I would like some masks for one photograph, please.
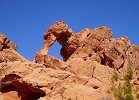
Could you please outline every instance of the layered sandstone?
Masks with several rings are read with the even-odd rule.
[[[139,72],[139,47],[131,44],[127,37],[112,38],[112,33],[111,29],[105,26],[91,30],[87,28],[83,29],[80,33],[73,33],[71,29],[65,22],[59,21],[50,26],[44,34],[44,44],[41,50],[37,52],[33,62],[27,60],[20,55],[16,51],[16,45],[12,42],[5,36],[1,33],[0,38],[1,43],[0,46],[0,62],[0,78],[1,82],[0,87],[0,100],[95,100],[114,99],[114,98],[110,90],[111,82],[111,75],[114,68],[121,76],[125,71],[127,66],[132,66],[134,71],[134,80],[133,78],[134,83],[138,84],[139,78],[138,76]],[[52,56],[48,55],[48,51],[55,41],[58,41],[61,46],[62,44],[61,53],[62,58],[63,56],[63,61]],[[10,42],[5,42],[8,40]]]

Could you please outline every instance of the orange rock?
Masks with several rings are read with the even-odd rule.
[[[87,28],[83,29],[82,31],[74,34],[67,24],[61,21],[58,21],[48,28],[44,35],[44,44],[41,50],[37,52],[35,58],[33,62],[27,60],[15,51],[16,45],[12,42],[5,36],[2,34],[0,34],[0,100],[95,100],[110,99],[114,99],[114,98],[110,90],[111,84],[111,75],[114,68],[118,71],[121,77],[123,75],[127,66],[132,66],[134,71],[134,84],[138,84],[139,78],[139,69],[138,71],[139,63],[139,47],[131,44],[127,37],[116,38],[112,38],[112,33],[111,29],[105,26],[91,30]],[[53,45],[56,40],[62,45],[61,51],[61,55],[64,61],[58,59],[47,54],[49,49]]]

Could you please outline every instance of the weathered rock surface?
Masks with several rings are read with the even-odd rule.
[[[16,52],[16,44],[11,41],[4,35],[0,33],[0,63],[5,62],[20,61],[25,62],[23,61],[27,61],[27,60]]]
[[[109,89],[111,85],[111,75],[114,68],[121,74],[123,74],[127,66],[132,66],[135,73],[134,78],[136,79],[136,83],[139,83],[139,47],[131,44],[127,37],[116,38],[112,38],[112,33],[111,29],[105,26],[91,30],[87,28],[83,29],[80,33],[75,33],[69,28],[67,24],[61,21],[58,21],[48,28],[44,35],[44,44],[41,50],[37,52],[33,62],[27,60],[15,51],[17,46],[12,42],[5,36],[2,34],[0,34],[0,83],[0,100],[103,100],[107,98],[113,99],[113,96]],[[61,55],[64,61],[58,59],[47,54],[49,49],[56,40],[62,45],[61,51]]]
[[[16,50],[16,44],[11,41],[5,36],[1,33],[0,34],[0,51],[2,51],[2,50],[7,48],[11,48],[15,50]]]

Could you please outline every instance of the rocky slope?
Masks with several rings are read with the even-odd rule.
[[[114,68],[121,75],[123,75],[125,71],[127,66],[132,66],[134,71],[134,78],[133,83],[138,84],[139,78],[139,47],[131,44],[127,37],[116,38],[112,38],[112,33],[111,29],[105,26],[91,30],[87,28],[83,29],[80,33],[75,33],[69,28],[67,24],[61,21],[58,21],[51,26],[44,34],[44,44],[41,50],[37,52],[35,57],[32,62],[27,60],[16,52],[16,44],[10,41],[7,37],[0,33],[0,100],[103,100],[107,98],[114,99],[114,98],[110,90],[111,82],[111,75]],[[62,45],[61,52],[61,56],[63,57],[63,61],[60,60],[47,54],[49,49],[54,43],[56,40]]]

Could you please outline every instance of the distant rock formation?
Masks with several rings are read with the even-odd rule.
[[[72,32],[72,31],[65,22],[59,21],[51,26],[44,34],[44,44],[41,50],[37,52],[33,62],[29,61],[24,58],[16,52],[16,44],[10,41],[7,37],[0,33],[0,83],[1,81],[0,88],[0,100],[104,100],[104,98],[114,98],[112,93],[110,92],[111,80],[112,73],[114,69],[122,76],[126,70],[127,67],[130,66],[134,69],[134,74],[133,85],[139,85],[139,47],[131,44],[127,37],[116,38],[112,38],[112,33],[111,29],[105,26],[91,30],[87,28],[83,29],[81,32],[77,33]],[[62,46],[61,51],[61,56],[63,57],[63,61],[56,58],[48,55],[48,51],[55,41],[58,41]]]

